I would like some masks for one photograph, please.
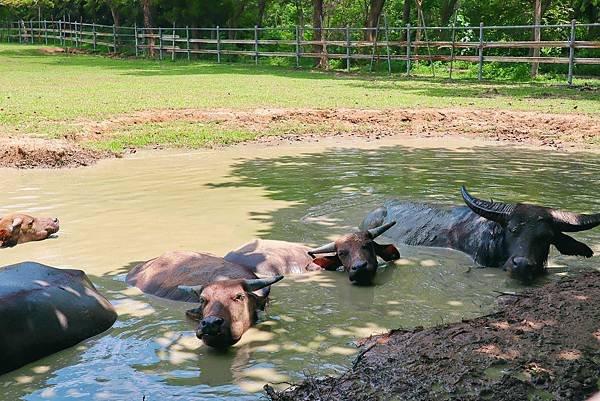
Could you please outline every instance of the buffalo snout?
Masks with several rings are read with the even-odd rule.
[[[200,339],[204,335],[216,335],[220,334],[225,319],[219,317],[213,316],[209,316],[201,321],[197,335]]]
[[[517,256],[517,257],[511,257],[505,267],[507,271],[512,277],[519,278],[525,280],[531,280],[536,273],[540,270],[539,265],[534,262],[529,258]]]

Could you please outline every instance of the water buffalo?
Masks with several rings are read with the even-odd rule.
[[[284,277],[280,276],[260,279],[253,272],[246,268],[210,254],[178,251],[165,253],[159,257],[135,266],[128,274],[126,279],[128,283],[137,287],[146,293],[178,301],[193,302],[200,302],[200,306],[187,312],[188,316],[200,321],[196,329],[196,336],[209,346],[220,348],[228,347],[238,342],[242,336],[257,320],[257,312],[264,309],[270,290],[270,286]]]
[[[46,239],[51,235],[59,231],[59,222],[57,218],[38,218],[23,214],[14,213],[0,218],[0,247],[12,247],[18,244],[33,241],[37,241]]]
[[[26,262],[0,268],[0,335],[0,375],[45,356],[74,345],[111,327],[118,316],[112,306],[102,295],[98,293],[83,271],[77,270],[59,269],[32,262]]]
[[[561,254],[591,257],[593,253],[590,247],[563,233],[587,230],[600,224],[600,214],[586,215],[558,210],[551,208],[522,203],[512,204],[478,199],[469,194],[463,186],[461,192],[467,206],[447,208],[440,206],[391,200],[368,214],[361,224],[361,227],[377,226],[386,221],[393,220],[400,223],[390,231],[390,237],[401,243],[411,245],[453,248],[469,254],[480,266],[501,267],[515,277],[528,280],[544,272],[550,245],[554,245]]]
[[[313,250],[303,245],[289,242],[269,240],[254,240],[227,254],[224,260],[244,266],[258,274],[265,275],[298,274],[318,270],[335,270],[342,265],[348,273],[350,281],[360,284],[370,284],[376,274],[378,265],[377,255],[385,261],[397,260],[400,256],[398,250],[392,245],[381,245],[374,242],[375,238],[382,234],[396,223],[392,222],[382,226],[342,236],[336,241]],[[315,254],[335,253],[334,255],[319,257],[314,257]]]

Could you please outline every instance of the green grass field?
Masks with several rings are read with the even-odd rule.
[[[461,81],[453,83],[441,80],[409,79],[401,77],[351,75],[242,64],[218,64],[209,62],[165,61],[118,59],[89,55],[48,55],[41,52],[39,46],[0,44],[0,134],[35,135],[45,137],[63,137],[77,132],[82,123],[101,121],[110,117],[147,109],[216,108],[246,109],[263,107],[316,108],[346,107],[357,108],[465,107],[474,108],[495,108],[600,114],[600,90],[584,91],[556,84]],[[180,137],[187,131],[173,122],[157,130],[143,124],[127,132],[125,137],[105,147],[117,149],[130,143],[179,142],[186,146],[203,146],[211,141],[224,142],[249,139],[248,133],[207,130],[202,138],[188,143]],[[576,80],[580,84],[586,82],[598,85],[598,81]]]

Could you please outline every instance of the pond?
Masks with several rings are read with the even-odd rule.
[[[1,170],[4,189],[0,194],[0,214],[18,210],[44,216],[58,216],[62,222],[59,237],[0,251],[0,266],[30,259],[57,267],[82,268],[119,311],[119,321],[107,332],[0,377],[2,399],[40,400],[74,398],[101,400],[155,400],[260,399],[264,383],[279,383],[279,388],[305,377],[342,373],[357,354],[354,340],[390,329],[434,325],[486,314],[494,310],[497,291],[514,291],[522,288],[498,269],[476,269],[468,257],[452,250],[399,246],[402,258],[382,269],[373,287],[353,287],[343,273],[322,272],[286,278],[272,288],[270,306],[258,325],[245,334],[241,342],[227,352],[217,352],[201,344],[194,334],[194,323],[185,318],[184,312],[190,305],[151,297],[125,285],[124,274],[134,265],[169,250],[197,250],[221,255],[254,238],[279,239],[319,245],[355,228],[367,212],[390,197],[450,204],[461,204],[459,188],[463,184],[479,197],[508,201],[524,201],[581,212],[600,211],[600,155],[592,153],[563,153],[446,139],[403,140],[326,142],[269,146],[252,145],[194,152],[145,152],[133,158],[101,161],[97,166],[70,170]],[[548,276],[537,284],[583,269],[598,268],[598,257],[587,259],[562,256],[552,250]],[[600,229],[575,234],[598,252],[600,248]]]

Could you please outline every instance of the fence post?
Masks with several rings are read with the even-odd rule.
[[[33,26],[33,22],[30,18],[30,41],[32,45],[34,42],[34,33]]]
[[[117,40],[116,27],[113,23],[112,29],[113,35],[113,47],[114,53],[117,53]]]
[[[190,39],[189,28],[190,27],[186,26],[186,36],[187,56],[188,62],[191,58],[190,47]]]
[[[258,27],[256,24],[254,28],[255,36],[255,47],[255,64],[258,65],[258,59],[259,55],[258,50]]]
[[[482,79],[483,59],[483,26],[484,26],[483,22],[480,22],[479,37],[479,57],[478,76],[478,80],[481,81]]]
[[[92,24],[92,28],[93,46],[93,50],[96,51],[97,46],[97,42],[96,27],[95,22],[93,22]]]
[[[384,20],[385,35],[386,41],[387,62],[388,66],[388,74],[391,74],[391,61],[389,43],[389,36],[386,13],[383,14]]]
[[[349,28],[347,25],[345,29],[346,41],[346,68],[347,72],[350,72],[350,63],[351,65],[350,56],[350,33]]]
[[[575,42],[575,27],[576,21],[574,18],[571,22],[571,29],[569,45],[569,55],[568,78],[568,85],[571,86],[573,79],[574,62]]]
[[[159,27],[159,58],[162,62],[163,58],[163,42],[162,29],[163,28]]]
[[[297,25],[295,28],[296,49],[296,67],[299,68],[300,64],[300,43],[299,32],[299,28]]]
[[[220,32],[220,28],[217,24],[216,28],[217,46],[217,62],[220,63],[221,61],[221,51]]]
[[[48,21],[44,20],[44,30],[45,34],[44,32],[45,38],[45,44],[48,45],[48,35],[47,26],[47,22]]]
[[[139,55],[139,51],[138,34],[137,24],[135,21],[134,26],[134,36],[135,54],[136,59]]]
[[[74,29],[75,33],[75,47],[78,48],[79,46],[79,30],[77,21],[75,21]],[[81,24],[80,27],[81,29]]]
[[[171,54],[172,52],[171,59],[173,62],[175,59],[175,32],[176,34],[175,26],[175,22],[173,23],[172,38],[172,49]]]
[[[410,24],[411,23],[407,24],[407,31],[406,38],[407,42],[406,46],[406,61],[407,65],[406,70],[407,77],[411,76],[410,75],[411,65],[411,34],[410,30],[411,26]]]

